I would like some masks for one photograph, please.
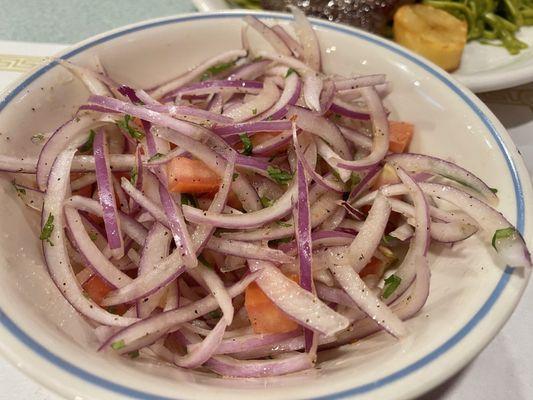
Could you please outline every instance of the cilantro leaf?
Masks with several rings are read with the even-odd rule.
[[[52,246],[54,245],[53,244],[50,240],[51,235],[54,229],[54,216],[50,213],[48,217],[46,222],[43,227],[39,237],[40,239],[41,240],[46,241]]]
[[[293,177],[292,173],[282,170],[278,167],[274,166],[268,166],[267,168],[267,172],[272,179],[279,184],[284,185],[285,185],[290,181],[291,181]]]
[[[286,76],[285,74],[285,78],[286,78],[292,74],[293,73],[294,73],[298,74],[296,70],[292,68],[289,68],[287,71]]]
[[[384,280],[385,284],[382,296],[386,299],[397,289],[401,282],[401,278],[394,274],[393,274]]]
[[[31,136],[31,139],[32,143],[37,144],[42,143],[44,141],[45,137],[41,132],[40,134],[36,134]]]
[[[149,162],[162,158],[164,155],[165,154],[157,153],[155,154],[151,157],[149,158],[148,162]]]
[[[125,342],[122,338],[121,340],[114,342],[111,344],[111,348],[115,350],[119,350],[125,347]]]
[[[184,205],[188,205],[193,207],[198,208],[198,204],[195,198],[191,195],[187,193],[181,193],[181,204]]]
[[[233,173],[232,180],[233,181],[234,181],[239,177],[239,173]]]
[[[138,176],[138,171],[136,166],[132,168],[130,172],[130,182],[133,186],[137,182]]]
[[[276,221],[276,224],[282,227],[292,227],[292,224],[282,221]]]
[[[261,196],[260,199],[261,205],[265,208],[270,207],[274,202],[274,201],[270,199],[266,196]]]
[[[511,227],[510,227],[502,229],[496,230],[493,236],[492,241],[492,246],[497,250],[498,241],[501,240],[506,239],[510,237],[514,234],[516,233],[515,228]]]
[[[251,140],[245,132],[244,134],[240,134],[239,136],[243,145],[243,149],[241,153],[245,155],[251,155],[253,150],[253,145],[251,141]]]
[[[14,181],[13,179],[12,184],[19,197],[26,195],[26,191],[25,189],[21,187],[16,184],[15,179]]]
[[[237,61],[229,61],[231,62],[221,63],[209,68],[203,73],[201,77],[201,81],[207,80],[220,73],[234,66],[236,62]]]
[[[83,153],[84,152],[88,152],[93,150],[93,144],[95,135],[95,131],[91,129],[89,132],[89,135],[87,141],[79,147],[79,151]]]
[[[124,120],[120,120],[116,123],[120,128],[128,133],[132,138],[136,140],[140,140],[144,138],[144,133],[134,128],[130,125],[132,118],[130,115],[126,114],[124,118]]]

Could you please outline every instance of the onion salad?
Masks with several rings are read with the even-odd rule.
[[[40,213],[41,231],[35,234],[41,242],[50,278],[66,301],[93,325],[99,351],[131,359],[156,358],[180,368],[210,371],[218,375],[245,378],[283,375],[316,367],[319,353],[380,331],[399,340],[409,335],[408,319],[418,314],[431,292],[428,252],[433,242],[454,244],[479,234],[503,266],[531,268],[530,254],[520,232],[496,209],[498,194],[478,176],[448,160],[409,152],[409,143],[416,129],[410,122],[391,119],[382,85],[391,86],[384,74],[342,76],[322,70],[320,42],[311,24],[299,10],[293,7],[295,34],[277,25],[271,27],[249,15],[243,21],[243,47],[212,56],[186,72],[149,89],[118,83],[105,73],[62,61],[58,62],[84,84],[89,93],[76,112],[48,136],[41,135],[40,155],[35,158],[0,155],[0,169],[12,181],[15,194],[32,210]]]

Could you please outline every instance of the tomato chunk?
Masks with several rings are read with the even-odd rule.
[[[184,157],[176,157],[167,164],[168,180],[168,184],[169,190],[176,192],[193,194],[206,193],[217,191],[220,183],[220,177],[203,162],[199,160],[191,159]]]
[[[396,121],[389,121],[390,134],[389,149],[392,152],[397,153],[401,153],[405,151],[409,145],[411,140],[414,133],[414,125],[410,123],[406,122]]]

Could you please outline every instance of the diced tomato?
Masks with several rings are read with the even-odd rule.
[[[97,275],[94,275],[86,281],[82,286],[85,291],[90,298],[96,303],[100,305],[109,292],[110,292],[114,289]],[[114,308],[113,313],[120,315],[124,314],[128,308],[124,305],[119,305]]]
[[[401,153],[405,151],[409,145],[411,140],[414,133],[414,125],[410,123],[406,122],[396,121],[389,121],[390,135],[389,151],[396,153]]]
[[[245,292],[245,305],[254,333],[281,333],[290,332],[298,328],[298,324],[292,320],[280,309],[271,301],[254,281],[247,288]],[[298,281],[297,276],[290,276],[291,279]]]
[[[207,167],[205,163],[199,160],[191,159],[184,157],[176,157],[167,164],[168,180],[168,186],[171,191],[185,193],[197,194],[217,191],[221,180],[217,174]]]
[[[359,274],[361,278],[362,278],[368,275],[375,275],[379,277],[381,277],[383,274],[387,265],[386,264],[386,263],[382,261],[375,257],[372,257],[369,263],[361,270]]]
[[[389,164],[385,164],[385,165],[380,173],[371,185],[372,189],[376,190],[383,186],[399,183],[400,181],[393,167]]]

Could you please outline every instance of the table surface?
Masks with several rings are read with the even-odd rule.
[[[71,0],[67,2],[62,0],[26,0],[19,2],[0,0],[0,54],[39,55],[50,55],[64,46],[18,42],[41,42],[63,44],[73,43],[97,33],[123,25],[151,18],[195,11],[191,0]],[[481,399],[488,400],[512,399],[517,400],[533,399],[533,347],[531,343],[531,328],[533,324],[533,314],[530,307],[533,302],[533,284],[529,286],[516,311],[500,333],[480,355],[457,375],[421,398],[421,400]],[[516,88],[484,94],[480,96],[508,129],[526,162],[529,171],[533,173],[533,83]],[[24,399],[41,400],[59,400],[60,398],[29,379],[5,361],[0,360],[0,400]],[[2,65],[0,58],[0,89],[17,76],[21,73],[1,71]]]

